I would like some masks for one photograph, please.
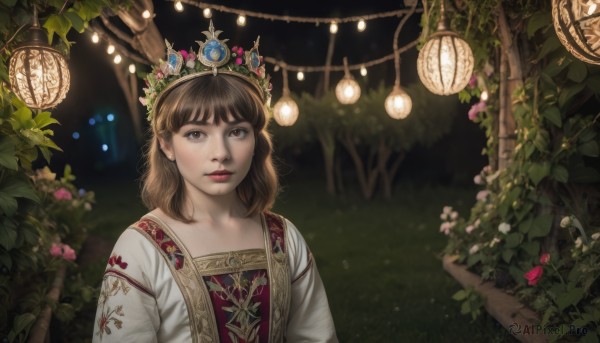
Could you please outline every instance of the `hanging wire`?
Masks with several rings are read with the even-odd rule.
[[[393,41],[393,52],[395,65],[396,77],[395,82],[395,86],[400,86],[400,54],[398,46],[398,41],[400,32],[410,16],[414,14],[418,1],[415,1],[412,6],[410,11],[407,15],[403,17],[395,31]]]
[[[339,23],[357,22],[361,20],[368,20],[391,17],[399,17],[402,15],[410,12],[410,10],[403,9],[378,13],[359,16],[355,16],[340,18],[330,18],[304,17],[270,14],[259,12],[242,10],[220,5],[211,4],[195,0],[181,0],[181,2],[204,9],[204,8],[208,8],[222,12],[231,13],[275,21],[293,22],[302,23],[311,23],[318,24],[325,23],[330,24],[334,22]]]
[[[281,67],[283,79],[283,97],[289,96],[290,94],[290,93],[288,85],[288,78],[287,69],[285,65],[285,64]]]

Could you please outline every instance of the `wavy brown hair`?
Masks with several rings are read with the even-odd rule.
[[[255,87],[239,76],[219,74],[217,76],[207,75],[191,79],[174,87],[161,97],[160,102],[155,104],[151,130],[151,139],[147,147],[145,171],[141,193],[142,200],[150,210],[159,208],[173,218],[188,223],[193,222],[191,216],[183,213],[186,192],[183,179],[175,163],[168,159],[160,148],[159,137],[170,143],[174,132],[175,134],[189,120],[205,122],[212,118],[215,124],[229,119],[247,121],[253,126],[255,138],[255,147],[253,159],[249,172],[236,189],[237,194],[247,210],[246,216],[252,216],[270,209],[274,202],[278,189],[278,180],[272,159],[272,145],[270,136],[267,130],[267,109]]]

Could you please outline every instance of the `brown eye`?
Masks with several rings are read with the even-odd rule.
[[[193,140],[197,140],[201,138],[205,135],[203,132],[199,131],[191,131],[187,133],[186,132],[185,137],[190,139]]]
[[[246,136],[247,132],[247,130],[241,128],[237,128],[230,131],[230,135],[237,138],[243,138]]]

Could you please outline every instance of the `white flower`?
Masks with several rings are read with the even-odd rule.
[[[448,215],[446,213],[442,213],[441,215],[440,213],[440,219],[446,221],[448,219]]]
[[[564,217],[563,217],[560,223],[560,226],[563,228],[568,228],[572,226],[572,222],[573,222],[571,217],[570,216],[566,216]]]
[[[453,220],[456,220],[458,217],[458,213],[456,211],[452,211],[450,214],[450,218]]]
[[[592,233],[591,237],[593,240],[597,240],[600,239],[600,232],[597,232],[593,234]]]
[[[479,219],[476,219],[473,225],[476,227],[479,227],[481,222],[482,221],[478,218]]]
[[[448,214],[449,215],[452,211],[452,207],[450,206],[444,206],[443,208],[443,212],[444,214]]]
[[[185,65],[186,65],[187,68],[193,69],[195,66],[195,61],[193,60],[188,60]]]
[[[582,237],[578,237],[575,241],[575,246],[576,248],[580,248],[583,244],[583,242],[581,238]]]
[[[475,228],[475,226],[474,225],[470,225],[465,228],[466,233],[470,234]]]
[[[481,176],[481,174],[480,176],[479,174],[475,176],[473,180],[474,182],[474,184],[479,185],[483,185],[483,180]]]
[[[472,255],[476,253],[479,249],[479,244],[476,244],[472,246],[469,250],[469,254]]]
[[[582,248],[582,252],[586,252],[589,248],[587,245],[583,245]]]
[[[440,232],[445,233],[443,234],[448,235],[453,226],[452,224],[448,222],[445,222],[441,224],[440,228]]]
[[[489,194],[489,191],[485,190],[482,190],[478,192],[476,196],[476,200],[481,201],[485,200]]]
[[[500,224],[499,223],[498,229],[501,233],[506,234],[511,231],[511,227],[510,224],[504,222]]]

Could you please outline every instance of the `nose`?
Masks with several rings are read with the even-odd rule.
[[[213,142],[210,148],[212,149],[212,160],[218,162],[223,162],[231,158],[230,153],[229,147],[227,141],[224,137],[214,137]]]

